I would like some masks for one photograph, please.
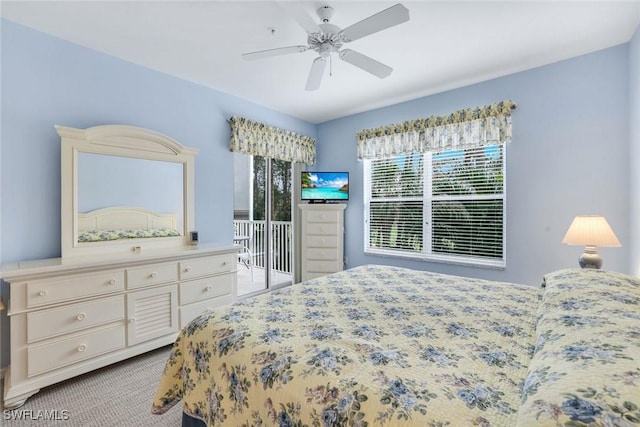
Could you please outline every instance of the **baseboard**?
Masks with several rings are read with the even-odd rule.
[[[6,368],[0,368],[0,381],[1,383],[4,379]]]

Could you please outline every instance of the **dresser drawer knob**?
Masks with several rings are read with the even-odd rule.
[[[46,296],[48,293],[48,291],[46,290],[41,290],[39,293],[40,296]]]
[[[223,261],[225,262],[222,262],[223,267],[224,266],[228,265],[228,261]]]
[[[79,313],[76,317],[77,320],[80,321],[84,320],[86,316],[86,314],[84,313]]]
[[[130,323],[134,323],[136,319],[134,317],[130,317],[132,318],[129,318],[128,322]]]
[[[210,285],[208,285],[205,289],[206,292],[208,292],[212,291],[213,287]]]
[[[186,271],[187,273],[192,271],[192,268],[189,266],[188,266],[184,269],[185,273]]]
[[[150,275],[150,278],[155,278],[157,277],[157,273],[156,272],[152,272]]]
[[[78,346],[77,349],[78,352],[82,352],[86,350],[87,346],[84,344],[82,344]]]
[[[116,284],[116,280],[114,279],[112,279],[108,281],[108,284],[112,285]]]

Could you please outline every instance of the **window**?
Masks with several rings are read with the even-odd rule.
[[[436,261],[495,267],[505,267],[505,146],[501,144],[473,148],[450,150],[437,153],[410,154],[385,159],[365,160],[365,253],[414,258]]]

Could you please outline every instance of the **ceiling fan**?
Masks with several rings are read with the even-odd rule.
[[[329,23],[334,11],[331,6],[323,6],[316,10],[322,22],[317,24],[301,9],[294,7],[294,2],[288,2],[287,9],[294,17],[307,33],[307,45],[298,45],[265,50],[242,54],[242,59],[251,60],[292,53],[298,53],[310,50],[318,52],[319,56],[313,61],[307,81],[306,87],[307,91],[317,90],[320,86],[327,63],[331,58],[331,53],[337,53],[340,59],[380,78],[385,78],[392,72],[392,68],[370,57],[350,49],[342,49],[344,44],[408,21],[409,17],[409,10],[399,3],[343,29]]]

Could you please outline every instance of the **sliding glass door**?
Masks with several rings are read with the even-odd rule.
[[[289,162],[257,156],[235,154],[234,205],[234,231],[236,242],[244,247],[239,257],[238,274],[238,296],[247,295],[292,283],[292,242],[293,236],[291,211],[292,207],[292,166]]]

